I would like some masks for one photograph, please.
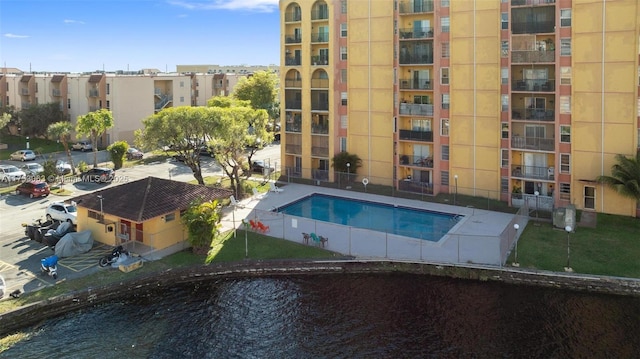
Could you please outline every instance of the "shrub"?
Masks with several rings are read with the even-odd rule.
[[[78,170],[82,173],[86,172],[89,168],[88,164],[86,162],[82,161],[81,160],[78,164]]]
[[[125,156],[129,147],[128,143],[124,141],[118,141],[106,147],[110,154],[111,159],[114,164],[114,169],[118,169],[122,168]]]
[[[187,227],[188,235],[188,239],[193,248],[194,252],[199,254],[203,252],[206,254],[210,248],[212,240],[220,234],[220,227],[221,215],[217,200],[205,202],[197,201],[191,204],[182,217],[182,223]]]

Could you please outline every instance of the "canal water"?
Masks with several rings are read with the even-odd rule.
[[[29,338],[0,354],[2,358],[357,358],[640,358],[640,299],[632,297],[610,296],[504,284],[405,274],[371,275],[321,275],[221,280],[178,287],[97,306],[49,320],[36,327],[28,328]]]

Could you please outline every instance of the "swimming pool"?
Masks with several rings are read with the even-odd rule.
[[[295,216],[360,228],[367,229],[437,242],[457,223],[460,216],[454,214],[431,211],[407,207],[321,194],[313,194],[278,208],[277,212]]]

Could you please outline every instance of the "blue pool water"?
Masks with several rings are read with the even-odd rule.
[[[355,227],[422,239],[437,242],[457,223],[459,216],[454,214],[430,211],[406,207],[352,199],[320,194],[313,194],[286,205],[277,209],[278,212],[290,215]]]

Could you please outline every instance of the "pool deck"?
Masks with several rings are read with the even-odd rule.
[[[508,237],[509,247],[518,233],[514,233],[513,226],[518,220],[515,215],[505,213],[424,201],[378,195],[346,190],[327,188],[318,186],[284,183],[277,186],[283,190],[279,192],[269,192],[261,198],[247,198],[241,201],[242,208],[237,206],[234,214],[230,207],[224,211],[222,223],[224,230],[233,229],[234,223],[236,228],[240,228],[242,219],[249,219],[256,215],[254,210],[270,211],[314,193],[324,194],[401,206],[465,216],[435,245],[442,246],[448,241],[486,237],[503,238]],[[469,251],[473,253],[473,257],[482,258],[492,254],[487,251],[496,252],[495,246],[481,244],[485,242],[477,241]],[[502,256],[508,254],[508,249],[502,249]],[[451,258],[443,258],[442,262],[451,262]],[[474,260],[465,259],[466,261],[475,262]],[[480,253],[485,250],[488,253]],[[524,228],[523,222],[520,227]]]

